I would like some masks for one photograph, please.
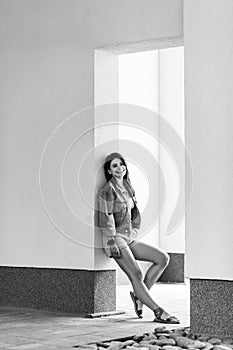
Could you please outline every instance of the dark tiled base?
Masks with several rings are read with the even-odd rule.
[[[94,313],[111,311],[115,311],[116,305],[116,281],[115,270],[92,271],[86,270],[61,269],[41,268],[16,267],[0,267],[0,306],[11,306],[31,308],[62,312],[75,313],[82,315],[90,313]]]
[[[190,299],[191,331],[194,333],[198,333],[215,335],[219,337],[233,337],[233,314],[232,310],[233,292],[233,281],[201,279],[190,279]]]
[[[184,254],[180,253],[168,253],[170,257],[170,261],[169,264],[163,273],[160,277],[158,281],[161,282],[176,282],[184,283]]]

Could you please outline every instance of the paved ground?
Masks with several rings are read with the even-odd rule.
[[[159,324],[153,323],[153,313],[147,308],[144,309],[144,319],[138,319],[134,313],[132,302],[129,295],[129,286],[120,286],[117,290],[117,310],[125,310],[125,314],[116,316],[96,318],[94,319],[80,318],[73,315],[51,313],[43,311],[14,308],[0,308],[0,349],[10,350],[20,350],[36,349],[41,350],[64,349],[76,349],[72,346],[103,340],[113,339],[136,334],[140,334],[151,331]],[[189,326],[189,282],[185,284],[156,284],[151,291],[153,296],[158,302],[162,306],[181,320],[180,326]],[[165,325],[169,329],[173,329],[177,326]]]

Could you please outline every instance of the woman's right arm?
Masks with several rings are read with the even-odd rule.
[[[100,191],[98,197],[98,216],[99,216],[98,220],[99,224],[98,225],[102,233],[106,238],[107,236],[107,244],[110,248],[111,256],[117,258],[121,257],[120,256],[120,251],[115,241],[116,231],[114,215],[113,216],[114,205],[115,195],[114,197],[113,189],[110,187],[107,191],[103,190]]]

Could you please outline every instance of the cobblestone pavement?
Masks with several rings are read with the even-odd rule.
[[[20,350],[36,349],[40,350],[65,349],[76,349],[72,346],[98,341],[114,339],[126,336],[141,334],[144,332],[151,332],[158,324],[153,322],[153,313],[145,307],[143,319],[138,319],[134,313],[133,306],[129,293],[129,286],[119,286],[117,289],[117,310],[125,310],[125,314],[91,319],[87,318],[81,318],[74,315],[48,312],[44,311],[5,307],[0,307],[0,349],[10,350]],[[172,314],[177,316],[181,320],[181,325],[166,325],[167,330],[182,326],[186,327],[189,326],[189,285],[188,281],[184,284],[156,284],[151,291],[153,296],[160,305],[166,309]]]

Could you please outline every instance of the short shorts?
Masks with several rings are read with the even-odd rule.
[[[138,243],[137,241],[133,239],[131,235],[129,236],[124,235],[119,233],[117,233],[115,237],[114,235],[114,239],[119,249],[121,250],[127,247],[128,246],[132,247],[136,245]],[[110,257],[111,257],[110,247],[106,245],[104,246],[104,250],[107,256]]]

